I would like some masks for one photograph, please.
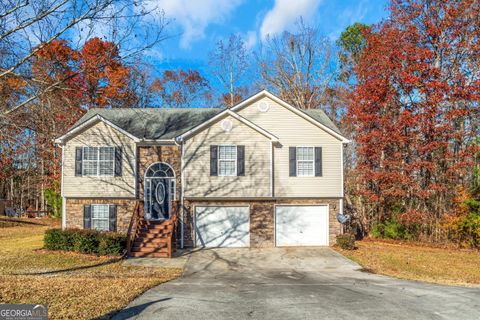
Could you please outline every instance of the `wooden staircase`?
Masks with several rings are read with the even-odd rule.
[[[176,228],[177,216],[176,212],[177,204],[173,202],[169,220],[159,221],[148,221],[144,219],[143,205],[143,201],[139,201],[135,207],[131,222],[129,227],[129,231],[127,241],[127,257],[144,257],[167,258],[172,257],[172,251],[174,251],[175,229]]]

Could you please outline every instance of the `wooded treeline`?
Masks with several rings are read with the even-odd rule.
[[[480,5],[476,0],[459,1],[393,0],[389,8],[389,18],[375,25],[368,26],[356,23],[348,27],[335,42],[319,33],[314,24],[306,24],[299,18],[295,30],[267,38],[253,50],[249,50],[241,36],[236,34],[212,44],[208,58],[209,67],[206,71],[179,69],[158,71],[145,63],[142,54],[168,37],[168,22],[156,12],[140,9],[131,11],[128,2],[92,1],[42,0],[32,4],[14,1],[0,4],[0,95],[3,102],[0,106],[0,198],[13,198],[16,207],[31,205],[44,209],[46,195],[54,198],[59,189],[60,152],[53,142],[89,108],[156,107],[229,107],[265,87],[299,109],[322,108],[353,142],[345,148],[345,179],[347,211],[361,230],[379,236],[437,241],[452,240],[478,246],[480,240],[479,167],[479,99],[480,89],[479,55]],[[141,45],[132,40],[143,30],[148,30]],[[107,26],[104,37],[95,37],[94,29]],[[82,36],[73,42],[72,29]],[[65,14],[73,7],[75,14]],[[158,17],[153,25],[152,16]]]

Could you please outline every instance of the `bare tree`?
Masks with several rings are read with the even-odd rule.
[[[122,59],[126,60],[137,55],[154,46],[165,39],[164,28],[167,23],[164,18],[162,12],[155,8],[147,10],[142,1],[132,2],[128,0],[39,0],[33,1],[23,0],[7,0],[0,3],[0,84],[8,77],[17,77],[26,82],[28,88],[16,104],[0,106],[0,115],[6,115],[33,102],[41,95],[56,89],[62,82],[70,79],[61,79],[47,86],[42,86],[40,91],[36,85],[40,80],[31,75],[29,66],[32,59],[43,47],[58,39],[67,38],[79,46],[92,35],[101,36],[114,42],[122,51]],[[135,39],[142,39],[141,43]],[[148,28],[144,27],[148,23]]]
[[[82,82],[76,80],[79,75],[85,77],[89,71],[74,57],[66,57],[68,48],[76,55],[88,40],[95,37],[111,42],[118,50],[119,63],[126,66],[137,66],[143,52],[157,45],[166,38],[165,28],[168,23],[165,19],[162,11],[141,0],[133,2],[129,0],[2,0],[0,4],[0,102],[0,197],[8,196],[15,202],[17,207],[21,207],[29,200],[35,199],[37,207],[44,208],[44,191],[52,186],[59,176],[60,150],[53,145],[53,139],[62,133],[82,115],[85,104],[77,97],[82,91]],[[39,53],[63,41],[69,44],[57,49],[58,59],[46,59],[50,65],[45,67],[46,72],[38,72],[34,64],[43,56]],[[78,89],[73,89],[72,82],[78,82]]]
[[[228,98],[223,97],[222,102],[226,104],[227,107],[232,107],[237,101],[241,95],[241,82],[246,73],[248,68],[249,54],[247,51],[246,45],[241,36],[235,34],[231,34],[227,41],[219,40],[216,44],[214,51],[210,52],[210,64],[212,68],[212,72],[218,79],[228,93]]]
[[[327,90],[331,85],[336,73],[335,55],[332,43],[327,37],[321,36],[317,29],[307,26],[300,19],[297,23],[297,30],[293,32],[285,32],[280,35],[267,38],[256,55],[260,69],[261,85],[271,89],[279,94],[282,99],[299,108],[307,109],[319,107],[326,99]]]

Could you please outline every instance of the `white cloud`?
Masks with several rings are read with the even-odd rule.
[[[148,6],[152,8],[155,7],[164,11],[167,18],[173,18],[175,24],[178,24],[182,31],[180,42],[181,48],[188,48],[193,41],[205,38],[205,29],[211,24],[221,24],[225,22],[235,8],[239,6],[243,0],[197,0],[193,1],[189,0],[150,0]]]
[[[321,0],[298,0],[294,1],[288,0],[275,0],[274,7],[269,11],[267,13],[264,18],[260,28],[260,33],[263,40],[269,35],[274,35],[289,29],[301,17],[306,21],[311,20],[315,15],[320,4]]]
[[[355,6],[349,6],[344,9],[338,17],[336,22],[337,28],[329,34],[330,39],[336,40],[345,29],[348,26],[356,22],[359,22],[363,20],[367,14],[369,10],[368,1],[362,0]]]
[[[350,6],[344,9],[342,13],[339,18],[342,22],[346,22],[349,24],[360,21],[363,19],[368,11],[367,3],[365,0],[361,0],[355,7]]]
[[[255,31],[248,31],[244,36],[245,46],[247,50],[249,50],[254,47],[257,42],[257,35]]]

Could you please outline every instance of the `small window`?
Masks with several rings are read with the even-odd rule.
[[[91,207],[91,215],[92,229],[98,230],[101,231],[109,231],[109,205],[107,204],[92,204]]]
[[[237,176],[237,146],[218,146],[218,176]]]
[[[83,147],[83,155],[82,166],[83,170],[82,175],[85,176],[114,176],[115,156],[115,147]]]
[[[297,153],[296,157],[297,159],[297,176],[314,176],[314,147],[297,147],[296,151]]]

